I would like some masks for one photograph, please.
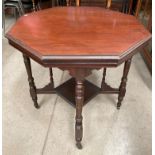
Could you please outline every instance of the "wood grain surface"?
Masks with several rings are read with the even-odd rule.
[[[48,59],[48,61],[54,59],[68,59],[70,56],[70,59],[76,58],[81,59],[82,57],[87,59],[92,59],[97,57],[99,59],[105,56],[118,56],[120,57],[124,55],[129,54],[134,50],[146,42],[151,38],[151,35],[144,27],[135,17],[121,13],[98,7],[58,7],[44,10],[33,13],[28,14],[20,18],[17,22],[11,29],[6,36],[9,40],[13,44],[17,45],[24,49],[32,55],[41,58]]]

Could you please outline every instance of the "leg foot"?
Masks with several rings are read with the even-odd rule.
[[[78,149],[82,149],[83,148],[81,142],[77,142],[76,145]]]
[[[36,107],[34,108],[38,109],[41,107],[37,104],[39,103],[37,103],[33,105]]]
[[[121,105],[118,101],[117,106],[118,111],[119,110]]]

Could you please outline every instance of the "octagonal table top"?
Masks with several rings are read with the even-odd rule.
[[[133,16],[114,11],[113,11],[98,7],[56,7],[54,8],[48,9],[24,15],[19,19],[7,34],[6,36],[11,44],[19,50],[35,59],[44,65],[49,64],[56,64],[69,63],[86,64],[86,62],[92,64],[94,63],[99,64],[104,64],[108,61],[110,63],[118,64],[120,60],[124,60],[128,55],[132,56],[135,52],[135,50],[151,39],[151,35],[139,21]]]

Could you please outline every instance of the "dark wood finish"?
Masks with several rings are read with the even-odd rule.
[[[76,86],[75,78],[72,78],[70,79],[59,86],[55,88],[52,87],[51,83],[50,83],[47,85],[45,87],[36,89],[37,94],[52,94],[56,93],[60,96],[66,101],[72,105],[74,107],[76,107],[75,96],[75,84]],[[98,87],[92,83],[87,80],[84,80],[83,83],[85,87],[86,91],[87,90],[84,95],[84,100],[83,105],[87,104],[89,101],[97,95],[101,93],[102,94],[117,94],[119,93],[119,89],[117,88],[113,88],[106,83],[104,81],[103,87],[102,89]]]
[[[81,141],[83,136],[83,132],[82,121],[83,117],[82,116],[82,110],[84,98],[84,89],[83,80],[80,79],[80,81],[77,77],[76,82],[75,94],[76,108],[76,114],[75,121],[76,119],[75,128],[75,134],[76,144],[79,149],[82,149]]]
[[[51,94],[56,93],[55,89],[54,89],[52,84],[50,83],[45,86],[46,87],[36,89],[37,94]]]
[[[103,85],[103,89],[102,87],[100,93],[105,94],[118,94],[119,93],[119,89],[117,88],[113,88],[105,82]]]
[[[10,31],[8,32],[7,37],[12,45],[19,49],[23,49],[22,51],[31,57],[36,59],[45,66],[49,67],[56,66],[54,67],[62,66],[71,67],[79,65],[83,67],[97,66],[102,67],[106,65],[109,66],[116,66],[125,59],[127,59],[128,54],[133,55],[135,54],[137,48],[139,47],[149,40],[150,40],[151,36],[149,32],[137,21],[135,17],[117,12],[101,8],[95,7],[58,7],[56,8],[48,9],[29,14],[20,18]],[[31,29],[31,38],[29,35]]]
[[[103,87],[101,89],[87,80],[84,80],[83,83],[85,87],[85,90],[87,90],[84,95],[84,98],[83,105],[87,104],[89,101],[97,95],[101,93],[102,94],[117,94],[119,93],[119,89],[117,88],[113,88],[106,83],[104,82],[105,83],[101,82],[103,83]],[[75,87],[76,81],[75,83],[75,78],[72,78],[70,79],[54,89],[54,93],[55,92],[74,107],[76,106],[75,101],[75,94],[74,89],[75,91]],[[50,92],[53,93],[53,91]]]
[[[49,68],[50,80],[51,87],[54,88],[54,86],[53,73],[52,68]]]
[[[76,83],[75,78],[71,78],[71,79],[67,81],[61,85],[59,86],[55,89],[58,95],[59,95],[69,103],[75,107],[76,107],[75,96],[75,87]],[[86,88],[84,89],[88,91],[85,91],[84,98],[83,105],[85,105],[87,103],[98,94],[100,93],[100,88],[97,87],[97,86],[86,80],[84,80],[83,83],[85,87]]]
[[[32,72],[31,65],[29,57],[28,57],[25,55],[23,55],[25,65],[28,76],[28,80],[30,88],[30,94],[34,103],[34,105],[38,110],[39,106],[37,102],[37,98],[36,87],[34,81],[34,77],[33,79]]]
[[[104,88],[105,82],[106,72],[106,68],[104,68],[103,71],[103,76],[101,86],[102,91]]]
[[[131,62],[131,58],[129,59],[125,62],[123,73],[123,75],[119,89],[119,94],[118,98],[117,109],[120,109],[121,103],[124,97],[126,92],[126,88],[127,76],[130,68]]]
[[[125,94],[126,88],[126,82],[132,56],[138,51],[137,49],[141,48],[148,44],[148,42],[151,38],[151,34],[139,23],[135,17],[97,7],[59,7],[36,12],[29,14],[20,18],[7,35],[10,44],[14,47],[19,50],[25,55],[24,58],[29,80],[30,92],[35,105],[38,109],[37,94],[42,94],[57,93],[74,105],[76,104],[76,110],[75,137],[78,148],[82,148],[81,142],[83,133],[82,124],[82,108],[84,104],[99,93],[112,93],[119,94],[117,107],[119,108]],[[125,61],[125,65],[121,84],[119,89],[110,87],[105,81],[106,72],[104,69],[102,85],[100,89],[84,79],[91,74],[93,69],[97,69],[117,66]],[[50,83],[43,88],[36,89],[32,75],[29,57],[33,59],[42,65],[50,68]],[[74,78],[61,85],[54,89],[53,80],[53,74],[51,68],[53,67],[57,67],[63,70],[68,70],[70,75]],[[78,5],[80,1],[76,0],[76,4]]]
[[[52,94],[57,92],[54,90],[54,86],[53,73],[52,68],[49,68],[50,82],[50,83],[46,85],[46,86],[42,88],[36,89],[37,94]]]
[[[133,0],[130,0],[129,5],[129,9],[128,14],[131,14],[132,10],[133,2]]]

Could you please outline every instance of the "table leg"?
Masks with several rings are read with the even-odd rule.
[[[129,59],[125,62],[123,73],[123,75],[121,81],[121,83],[119,89],[119,94],[118,98],[117,109],[120,109],[121,103],[125,95],[126,91],[126,85],[128,73],[131,65],[131,58]]]
[[[76,144],[79,149],[82,149],[81,141],[83,136],[83,132],[82,121],[83,117],[82,116],[82,110],[84,98],[84,89],[83,80],[76,80],[76,86],[75,91],[76,97],[75,95],[76,105],[76,119],[75,130],[75,134]]]
[[[49,68],[50,78],[50,83],[52,87],[53,89],[54,87],[54,86],[53,73],[52,68]]]
[[[106,72],[106,68],[104,68],[103,73],[102,81],[101,86],[102,91],[104,88],[105,82]]]
[[[34,77],[33,79],[31,65],[30,58],[25,55],[23,55],[24,59],[24,61],[26,69],[28,76],[28,80],[30,88],[30,94],[34,103],[34,105],[38,110],[39,106],[37,102],[37,98],[36,87],[34,81]]]

